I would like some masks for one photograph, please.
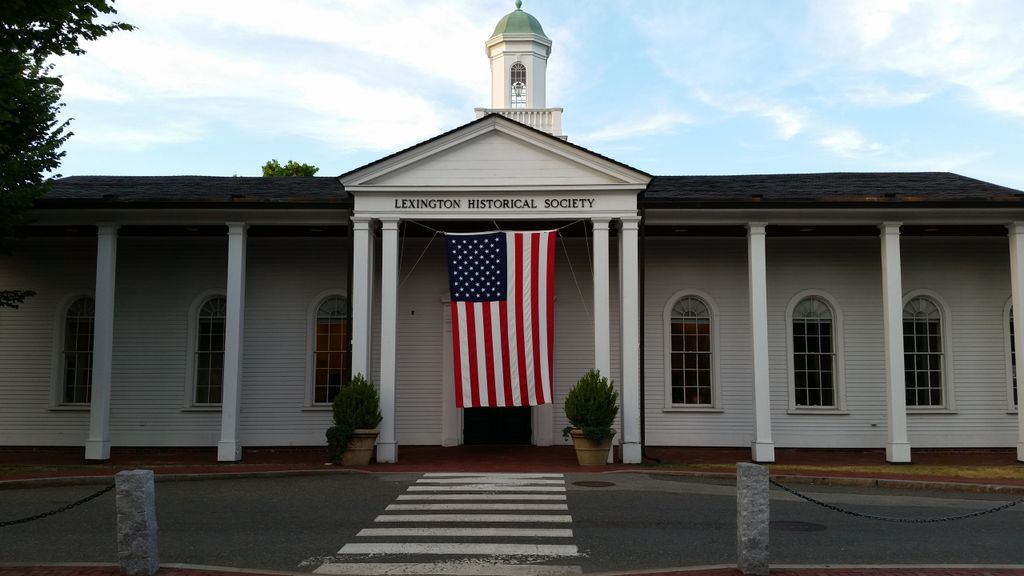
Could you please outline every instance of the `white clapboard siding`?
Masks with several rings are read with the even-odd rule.
[[[242,385],[241,439],[244,445],[325,445],[325,431],[332,423],[330,409],[308,407],[307,371],[311,370],[312,354],[308,342],[311,326],[311,314],[324,295],[333,292],[346,293],[347,285],[349,241],[345,238],[249,238],[247,267],[246,317]]]
[[[223,290],[225,285],[227,240],[223,238],[186,238],[120,237],[118,241],[111,404],[111,441],[114,446],[168,446],[215,445],[219,435],[220,412],[183,411],[187,400],[186,373],[189,314],[191,306],[204,291]]]
[[[375,179],[372,184],[383,186],[410,186],[419,187],[442,186],[506,186],[513,181],[516,186],[589,185],[611,184],[621,182],[597,171],[590,169],[574,160],[567,160],[517,138],[497,132],[491,132],[466,143],[433,155],[425,160]]]
[[[885,444],[885,379],[881,327],[880,255],[877,238],[775,238],[768,241],[768,287],[772,422],[775,443],[781,447],[879,447]],[[646,439],[649,445],[748,446],[752,436],[750,343],[746,242],[745,238],[651,238],[647,240],[644,314]],[[189,310],[205,291],[225,288],[226,238],[123,237],[119,238],[111,419],[114,446],[214,446],[219,434],[220,412],[187,410],[190,377],[187,373]],[[1010,295],[1007,241],[1002,237],[932,238],[902,237],[905,293],[924,288],[940,296],[949,314],[952,409],[946,413],[909,415],[910,441],[916,447],[1012,446],[1016,441],[1016,415],[1008,413],[1005,311]],[[244,445],[322,445],[331,412],[308,406],[309,314],[323,293],[347,291],[348,239],[249,238],[241,432]],[[56,389],[59,343],[55,342],[63,308],[73,296],[92,293],[95,277],[95,238],[34,238],[0,260],[0,275],[10,286],[36,289],[40,293],[17,310],[0,310],[0,445],[82,445],[87,434],[88,410],[58,407]],[[442,237],[405,239],[402,249],[398,317],[397,437],[400,444],[440,444],[442,435],[446,274]],[[831,294],[842,313],[846,413],[820,416],[790,412],[785,310],[795,295],[811,288]],[[719,411],[666,411],[664,309],[670,298],[684,288],[708,294],[718,308]],[[565,422],[562,404],[568,389],[593,363],[593,303],[590,243],[571,237],[557,246],[555,381],[552,437],[559,444]],[[617,250],[611,242],[612,335],[619,333]],[[379,378],[379,303],[374,310],[374,379]],[[620,384],[618,344],[613,336],[612,375]]]
[[[89,414],[84,410],[55,410],[54,367],[56,361],[54,341],[59,310],[72,295],[91,294],[94,288],[96,243],[95,237],[40,239],[15,244],[12,255],[0,256],[0,275],[6,288],[33,289],[38,293],[18,309],[0,309],[0,445],[83,445],[87,435]]]
[[[882,326],[880,245],[877,237],[820,238],[769,238],[767,252],[770,371],[773,438],[779,447],[881,447],[887,441],[884,351]],[[810,290],[826,294],[834,300],[842,320],[842,333],[836,335],[837,342],[843,346],[846,414],[813,414],[790,409],[789,357],[793,350],[787,339],[786,311],[796,296]]]
[[[953,414],[912,414],[907,418],[911,444],[918,447],[974,446],[1013,446],[1016,442],[1017,414],[1008,414],[1004,310],[1010,298],[1009,249],[1006,237],[960,238],[903,238],[902,247],[904,292],[925,288],[940,296],[951,316],[944,325],[952,337],[951,348],[948,352],[953,377],[947,388],[952,391],[955,401]]]
[[[751,372],[746,240],[742,238],[665,238],[649,237],[646,241],[644,323],[644,358],[646,425],[646,440],[649,445],[716,446],[748,446],[752,438]],[[720,368],[718,411],[666,411],[665,328],[664,312],[667,304],[680,290],[698,290],[713,299],[719,313],[717,338]]]
[[[448,291],[447,268],[445,256],[445,236],[437,235],[432,241],[428,238],[407,239],[400,244],[401,265],[399,276],[401,287],[398,300],[396,411],[396,438],[400,445],[437,445],[441,443],[442,429],[443,373],[443,298]]]

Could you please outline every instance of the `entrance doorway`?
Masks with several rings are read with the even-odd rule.
[[[531,444],[532,438],[531,407],[502,407],[500,408],[468,408],[463,410],[463,444],[487,444],[502,445]]]

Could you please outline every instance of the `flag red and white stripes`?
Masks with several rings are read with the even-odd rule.
[[[479,234],[447,234],[447,245],[451,299],[455,393],[457,407],[531,406],[551,402],[553,345],[554,261],[556,231],[536,232],[495,232]]]

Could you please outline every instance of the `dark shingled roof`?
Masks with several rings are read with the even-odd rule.
[[[118,206],[129,205],[136,207],[143,205],[206,207],[222,204],[280,208],[325,205],[341,208],[351,207],[353,200],[336,177],[221,177],[199,176],[75,176],[55,180],[51,191],[38,201],[39,207],[58,206]]]
[[[830,173],[716,176],[655,176],[640,197],[643,208],[711,208],[828,206],[833,207],[864,206],[1003,206],[1024,207],[1024,192],[952,173],[920,172],[916,173]],[[36,203],[41,207],[190,207],[237,206],[277,208],[322,206],[340,208],[352,208],[353,199],[336,177],[218,177],[196,176],[76,176],[56,180],[50,193]]]
[[[844,205],[888,205],[904,203],[909,204],[966,205],[1002,203],[1024,206],[1024,192],[952,173],[936,172],[896,173],[837,173],[715,176],[655,176],[640,199],[643,207],[734,207],[743,203],[778,206],[815,204]]]

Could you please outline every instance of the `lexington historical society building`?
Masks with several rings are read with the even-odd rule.
[[[324,445],[333,395],[355,374],[364,374],[379,388],[383,418],[375,454],[378,462],[398,462],[402,446],[518,443],[542,446],[564,443],[562,403],[570,386],[591,367],[613,378],[621,393],[616,452],[623,462],[640,462],[643,446],[746,446],[756,462],[773,462],[776,447],[884,449],[890,462],[911,462],[915,448],[1015,447],[1024,461],[1024,414],[1018,408],[1014,334],[1021,334],[1024,300],[1024,192],[949,173],[837,173],[731,176],[654,176],[572,143],[561,131],[561,108],[547,108],[544,77],[552,43],[536,19],[519,9],[502,18],[485,45],[492,72],[492,100],[470,123],[336,177],[255,178],[78,176],[61,179],[33,211],[11,255],[0,259],[4,286],[37,290],[19,310],[0,310],[0,446],[81,446],[87,460],[107,460],[112,447],[216,447],[219,461],[239,460],[243,447]],[[550,402],[489,408],[457,408],[446,237],[454,233],[556,230],[550,311]]]

